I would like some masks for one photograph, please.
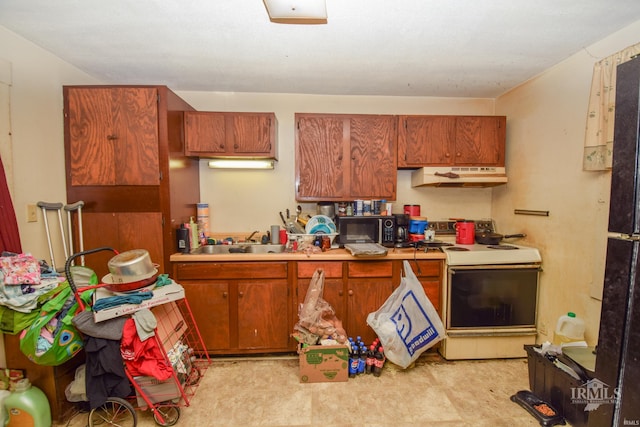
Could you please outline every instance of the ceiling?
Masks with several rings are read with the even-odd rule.
[[[107,84],[164,84],[177,91],[211,91],[399,96],[496,97],[603,38],[640,19],[640,1],[636,0],[487,0],[327,0],[328,23],[320,25],[289,25],[270,22],[262,0],[0,0],[0,25],[31,41]]]

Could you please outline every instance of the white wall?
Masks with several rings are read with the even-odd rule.
[[[595,62],[640,41],[640,21],[630,26],[584,49],[568,59],[496,100],[496,114],[507,115],[507,162],[510,181],[506,187],[497,188],[493,194],[493,213],[503,230],[528,233],[527,242],[541,249],[543,261],[540,298],[539,327],[549,333],[538,337],[540,341],[551,340],[557,318],[568,311],[574,311],[587,322],[586,338],[590,344],[596,344],[600,314],[600,301],[604,270],[609,199],[610,172],[585,172],[581,169],[586,116],[593,66]],[[549,217],[514,215],[514,209],[528,209],[550,211]]]
[[[189,92],[177,93],[199,111],[262,111],[275,112],[278,122],[278,161],[274,171],[225,171],[208,169],[205,161],[201,161],[201,201],[210,204],[211,230],[215,232],[254,230],[266,232],[270,224],[281,224],[278,213],[288,208],[294,211],[297,204],[295,200],[294,141],[294,116],[295,112],[386,114],[470,114],[493,115],[494,100],[476,99],[405,97],[325,96],[307,95]],[[485,218],[491,215],[490,203],[491,189],[458,189],[410,188],[410,171],[399,171],[397,199],[394,203],[394,212],[402,212],[403,204],[421,204],[421,214],[431,219],[442,219],[452,217]],[[315,204],[301,204],[305,212],[315,213]]]
[[[410,188],[409,172],[399,171],[396,211],[405,203],[421,204],[423,214],[434,220],[455,216],[474,218],[492,216],[497,219],[501,232],[528,232],[526,241],[543,249],[544,265],[541,299],[541,321],[550,329],[561,312],[572,309],[588,318],[588,339],[593,342],[597,336],[600,303],[589,296],[589,286],[601,282],[608,203],[608,175],[581,172],[581,149],[591,70],[596,60],[637,42],[640,26],[640,22],[599,42],[497,100],[482,99],[313,96],[305,95],[178,92],[197,109],[227,111],[274,111],[279,121],[279,161],[274,171],[247,173],[212,171],[201,165],[201,200],[211,204],[212,230],[266,230],[269,225],[278,223],[278,211],[294,207],[294,134],[293,113],[298,112],[444,114],[507,114],[507,164],[510,180],[508,186],[491,189],[466,189]],[[49,258],[42,219],[35,223],[26,223],[26,205],[40,201],[65,201],[62,101],[62,86],[66,84],[100,84],[97,80],[0,26],[0,60],[9,62],[12,68],[11,111],[13,158],[2,160],[13,172],[13,194],[23,249],[44,260]],[[550,210],[549,218],[513,216],[513,208]]]
[[[12,198],[17,217],[23,251],[31,252],[36,257],[48,260],[49,256],[42,219],[39,212],[39,221],[35,223],[26,223],[26,205],[41,201],[66,202],[64,159],[62,103],[62,84],[94,84],[99,82],[84,73],[11,32],[0,26],[0,61],[10,64],[12,80],[10,90],[11,150],[2,150],[3,156],[8,152],[12,152],[12,159],[2,158],[4,165],[14,175],[7,180],[13,183]],[[0,366],[4,366],[4,344],[0,339]],[[64,254],[56,255],[56,262],[64,262]]]

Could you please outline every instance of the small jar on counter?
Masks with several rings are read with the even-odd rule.
[[[363,203],[363,208],[362,213],[364,216],[368,216],[372,215],[372,201],[370,200],[364,200]]]

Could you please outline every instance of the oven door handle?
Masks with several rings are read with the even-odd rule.
[[[542,268],[540,264],[501,264],[499,265],[477,265],[455,266],[449,266],[448,268],[451,274],[455,274],[457,270],[486,270],[490,269],[493,270],[526,269],[535,269],[542,272]]]

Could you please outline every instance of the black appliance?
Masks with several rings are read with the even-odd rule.
[[[393,247],[396,237],[396,222],[394,216],[381,216],[369,215],[367,216],[337,216],[337,221],[339,244],[342,248],[345,244],[356,243],[376,243],[388,247]]]
[[[588,426],[592,427],[640,425],[640,184],[638,164],[640,153],[639,139],[640,119],[640,57],[617,66],[616,104],[612,174],[607,251],[602,306],[596,360],[595,377],[604,384],[599,391],[615,398],[608,404],[602,404],[590,413]]]
[[[409,214],[393,214],[395,221],[396,227],[395,236],[396,242],[399,246],[409,241]]]

